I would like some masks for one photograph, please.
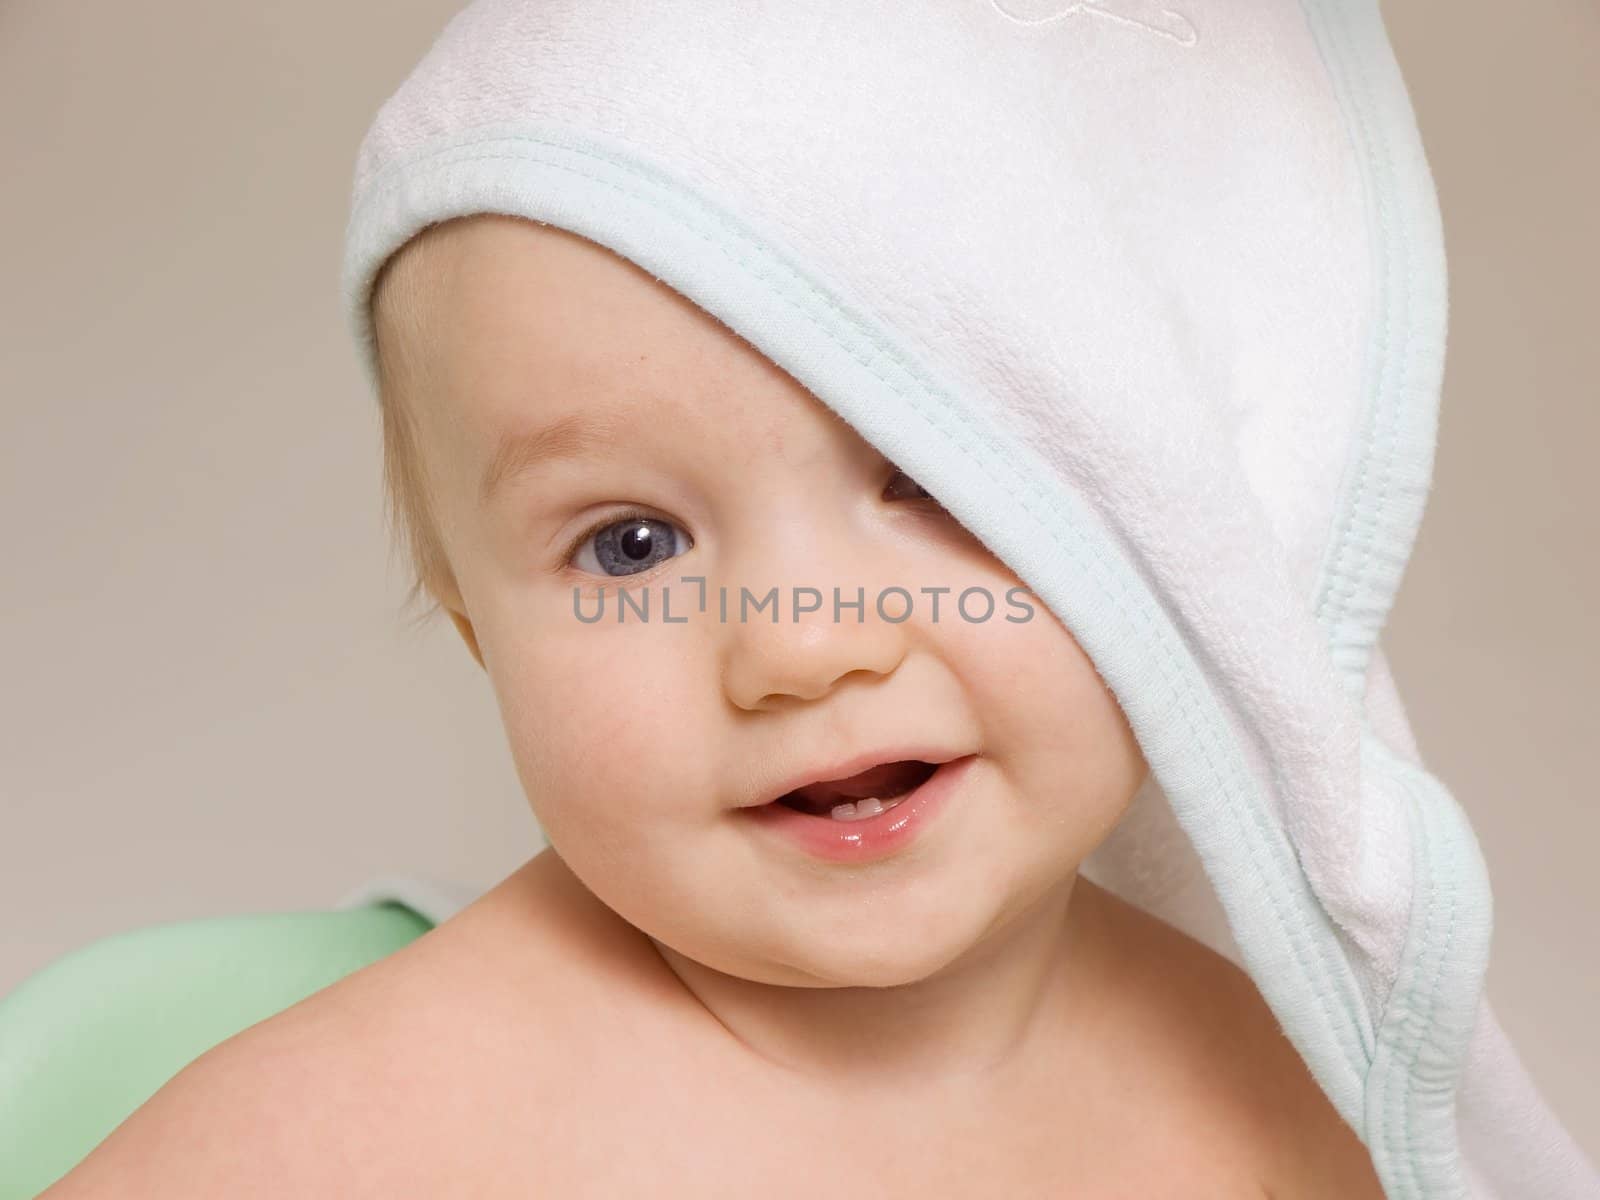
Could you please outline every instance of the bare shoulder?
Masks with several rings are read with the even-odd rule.
[[[318,1185],[343,1182],[337,1169],[348,1144],[343,1138],[360,1133],[339,1120],[338,1088],[328,1085],[344,1073],[317,1052],[327,1047],[309,1035],[311,1005],[293,1016],[281,1014],[228,1039],[191,1062],[110,1133],[81,1162],[42,1194],[41,1200],[136,1200],[227,1195],[247,1200],[285,1194],[312,1194]]]
[[[1189,1097],[1199,1119],[1222,1123],[1251,1163],[1264,1195],[1283,1200],[1385,1200],[1367,1150],[1319,1086],[1250,976],[1227,958],[1165,922],[1099,888],[1095,897],[1103,902],[1109,926],[1140,949],[1128,958],[1129,984],[1150,1000],[1152,1018],[1166,1032],[1173,1058],[1184,1078],[1198,1082]]]
[[[508,955],[507,894],[523,886],[526,868],[419,939],[209,1050],[180,1071],[40,1199],[73,1200],[255,1196],[449,1194],[461,1188],[459,1132],[484,1144],[525,1145],[571,1072],[562,1065],[569,1047],[559,1038],[539,1039],[535,1031],[573,1027],[557,1015],[574,1003],[547,939],[533,929]]]

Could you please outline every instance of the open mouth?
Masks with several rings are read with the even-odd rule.
[[[810,784],[785,794],[773,802],[809,815],[840,821],[862,820],[879,814],[899,804],[937,771],[939,765],[918,760],[902,760],[878,765],[848,778]]]

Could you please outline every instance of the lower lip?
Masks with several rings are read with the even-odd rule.
[[[881,859],[907,846],[936,815],[948,806],[949,799],[977,756],[972,754],[940,765],[936,772],[892,807],[869,818],[842,822],[827,815],[815,816],[775,802],[739,810],[752,820],[786,838],[816,858],[838,863],[860,863]]]

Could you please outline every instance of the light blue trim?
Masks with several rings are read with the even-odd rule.
[[[1345,471],[1320,577],[1316,612],[1328,632],[1332,656],[1353,699],[1363,697],[1370,657],[1391,608],[1421,520],[1432,475],[1447,320],[1447,289],[1443,234],[1433,182],[1404,83],[1385,33],[1376,0],[1301,0],[1344,117],[1355,163],[1362,174],[1374,295],[1363,377],[1364,405]]]
[[[347,307],[359,325],[372,275],[387,255],[427,224],[470,212],[499,211],[549,223],[591,239],[637,264],[721,320],[808,388],[934,495],[1062,618],[1115,693],[1162,788],[1212,879],[1250,973],[1330,1099],[1358,1133],[1365,1119],[1364,1080],[1375,1046],[1375,1027],[1330,920],[1312,892],[1202,671],[1159,601],[1090,510],[1028,445],[1006,435],[927,373],[884,327],[849,309],[795,263],[704,197],[594,138],[553,128],[499,126],[437,141],[385,173],[353,215],[344,285]],[[370,330],[357,328],[362,344],[370,346]]]
[[[1327,631],[1331,655],[1349,695],[1363,698],[1370,660],[1410,557],[1431,483],[1448,316],[1446,260],[1438,203],[1414,112],[1375,0],[1301,0],[1343,114],[1353,156],[1362,177],[1374,294],[1363,381],[1366,399],[1342,482],[1317,594],[1317,615]],[[1466,816],[1439,780],[1387,751],[1368,728],[1363,742],[1363,777],[1382,772],[1405,788],[1414,845],[1412,921],[1390,998],[1379,1019],[1379,1048],[1368,1077],[1366,1137],[1376,1167],[1390,1197],[1465,1197],[1468,1191],[1455,1119],[1455,1102],[1487,966],[1492,926],[1492,900],[1486,867]]]
[[[1471,827],[1460,807],[1431,774],[1396,755],[1369,730],[1363,739],[1363,771],[1389,775],[1406,791],[1412,840],[1414,889],[1411,918],[1399,973],[1379,1026],[1377,1051],[1367,1081],[1367,1127],[1373,1162],[1391,1200],[1464,1200],[1470,1194],[1462,1163],[1454,1104],[1489,959],[1492,905],[1487,870]]]

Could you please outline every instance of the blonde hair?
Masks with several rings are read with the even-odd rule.
[[[424,321],[426,300],[441,277],[441,251],[461,221],[454,220],[427,227],[386,261],[376,277],[370,301],[377,368],[377,388],[382,430],[384,502],[391,554],[398,548],[407,561],[410,583],[401,611],[417,608],[425,599],[429,603],[405,622],[413,630],[440,612],[442,596],[458,594],[454,573],[445,551],[436,512],[430,499],[432,482],[423,453],[414,401],[428,386],[426,358],[417,351],[427,333]]]

